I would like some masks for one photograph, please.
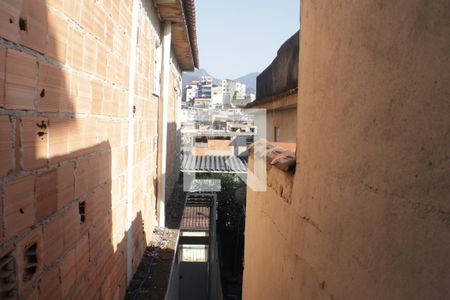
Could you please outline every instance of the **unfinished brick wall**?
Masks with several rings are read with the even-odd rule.
[[[131,17],[132,1],[106,0],[101,1],[85,0],[27,0],[13,1],[1,0],[0,5],[0,208],[3,216],[0,220],[0,263],[7,277],[0,280],[0,298],[14,298],[60,299],[123,298],[127,285],[127,256],[132,252],[132,273],[136,269],[155,225],[155,201],[158,106],[159,98],[154,89],[155,48],[159,41],[159,21],[151,3],[140,4],[138,26],[137,64],[133,113],[134,127],[134,141],[133,166],[128,166],[128,106]],[[127,229],[127,169],[132,167],[132,227]],[[126,232],[131,232],[132,240],[127,251]]]

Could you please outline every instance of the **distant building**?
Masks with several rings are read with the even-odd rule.
[[[222,82],[223,104],[229,104],[233,105],[233,100],[237,99],[240,100],[244,100],[246,97],[246,85],[241,83],[234,80],[227,79],[223,79]]]
[[[211,100],[211,104],[216,107],[222,107],[222,106],[224,102],[223,94],[222,90],[222,86],[214,85],[212,87]]]
[[[209,98],[195,98],[193,99],[194,103],[194,108],[209,108],[211,103],[211,99]]]
[[[199,82],[197,81],[193,81],[195,82],[192,82],[188,85],[185,87],[186,91],[186,102],[191,102],[193,99],[198,97],[199,87]]]
[[[187,155],[212,155],[231,156],[248,157],[247,146],[254,141],[254,137],[256,133],[254,126],[249,125],[248,128],[236,130],[237,131],[212,131],[204,128],[202,129],[191,129],[187,128],[181,129],[185,139],[183,145],[183,153]]]
[[[236,92],[235,90],[236,95],[236,99],[244,99],[246,96],[246,85],[242,83],[238,82],[236,82]]]
[[[207,76],[203,76],[201,80],[199,86],[198,97],[200,98],[211,99],[212,93],[212,78]]]
[[[236,81],[227,79],[223,79],[221,83],[222,83],[223,103],[224,104],[230,104],[232,98],[236,89]]]
[[[267,109],[267,131],[266,136],[269,141],[282,142],[296,142],[297,128],[297,105],[298,83],[299,45],[299,33],[297,32],[282,45],[278,51],[277,56],[274,60],[257,78],[257,89],[256,100],[246,105],[247,108],[263,108]]]

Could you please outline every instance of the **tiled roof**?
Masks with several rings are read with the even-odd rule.
[[[181,223],[181,229],[186,230],[209,230],[210,211],[210,207],[203,207],[199,206],[195,207],[190,207],[186,206],[184,212]]]
[[[296,150],[296,143],[291,143],[269,142],[265,140],[261,139],[248,146],[249,152],[253,153],[260,158],[266,157],[267,162],[284,171],[294,172],[296,164],[296,158],[295,154]]]
[[[186,197],[186,202],[181,223],[181,230],[209,230],[210,219],[212,202],[215,201],[215,194],[193,193],[188,193]]]
[[[167,21],[171,23],[172,29],[172,40],[173,50],[178,61],[180,68],[184,71],[192,71],[199,66],[198,59],[198,50],[196,29],[195,10],[194,0],[155,0],[155,4],[161,21]]]
[[[216,172],[227,173],[247,173],[247,162],[239,157],[233,156],[206,155],[197,156],[189,154],[185,154],[182,158],[182,163],[181,168],[182,172],[205,173],[212,173]]]
[[[183,0],[184,12],[187,18],[187,22],[189,34],[190,41],[193,55],[194,63],[195,67],[197,68],[199,67],[198,46],[197,40],[196,23],[196,13],[194,0]]]

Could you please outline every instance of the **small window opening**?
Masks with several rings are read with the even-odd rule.
[[[80,224],[86,223],[85,222],[85,212],[86,204],[84,200],[83,202],[79,202],[79,208],[80,220]]]
[[[17,287],[15,263],[15,257],[13,251],[11,251],[0,258],[0,272],[2,275],[0,279],[0,284],[3,288],[0,292],[0,299],[15,299],[17,296]]]
[[[21,17],[20,19],[19,17],[19,25],[20,31],[27,31],[27,20]]]
[[[25,269],[24,267],[23,280],[24,282],[29,281],[32,279],[37,270],[38,263],[37,250],[37,243],[32,243],[29,247],[25,249],[24,255]]]

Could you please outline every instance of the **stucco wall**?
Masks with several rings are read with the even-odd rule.
[[[275,141],[275,127],[278,127],[280,135],[277,141],[280,142],[296,142],[297,126],[297,112],[296,108],[289,108],[285,109],[267,110],[267,123],[266,127],[267,133],[267,140],[271,141]]]
[[[450,87],[450,1],[405,0],[401,1],[346,1],[335,4],[325,1],[307,1],[302,2],[302,31],[299,84],[298,137],[298,171],[295,180],[295,198],[292,205],[299,216],[308,216],[315,226],[300,220],[293,223],[296,229],[294,235],[298,258],[309,265],[298,269],[301,279],[302,295],[307,299],[318,293],[325,299],[410,299],[445,299],[450,297],[450,209],[449,205],[450,185],[450,107],[449,103]]]
[[[256,99],[255,101],[278,94],[285,91],[296,88],[298,83],[299,34],[298,32],[291,36],[279,49],[276,57],[273,61],[257,78],[257,86]]]
[[[243,299],[289,299],[293,283],[292,277],[295,270],[295,256],[291,244],[291,238],[289,234],[290,221],[293,216],[291,201],[291,195],[293,180],[293,174],[282,171],[275,167],[268,167],[267,172],[267,192],[255,192],[248,185],[247,192],[244,261]],[[249,170],[253,169],[254,156],[251,150],[249,157]]]
[[[401,1],[342,1],[338,2],[303,0],[301,12],[302,29],[299,86],[297,149],[297,165],[291,207],[287,212],[283,204],[266,211],[267,219],[274,220],[270,226],[259,208],[252,206],[256,197],[250,190],[247,213],[249,230],[261,226],[268,233],[246,234],[246,265],[244,281],[244,298],[249,299],[448,299],[450,295],[450,201],[450,130],[449,82],[450,74],[450,5],[448,1],[405,0]]]

